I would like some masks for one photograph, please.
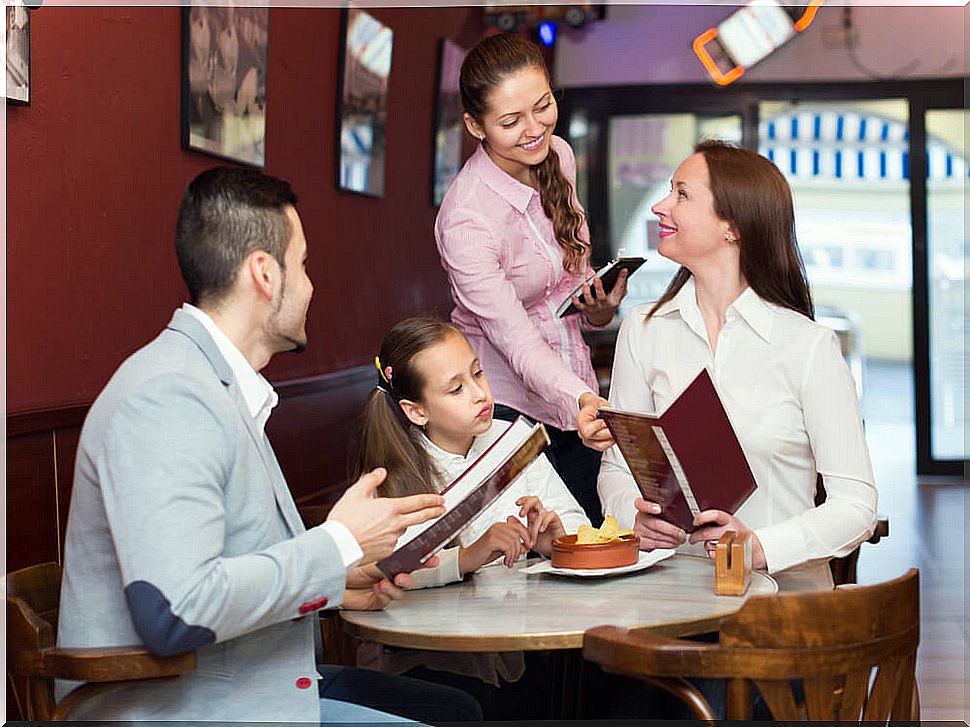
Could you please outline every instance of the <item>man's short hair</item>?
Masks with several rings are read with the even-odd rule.
[[[201,173],[189,184],[180,207],[175,238],[177,256],[182,275],[188,289],[191,303],[216,302],[228,293],[245,258],[255,250],[265,250],[277,260],[281,267],[285,267],[285,254],[292,231],[284,209],[285,205],[296,205],[297,198],[289,183],[255,170],[231,167],[216,167]]]

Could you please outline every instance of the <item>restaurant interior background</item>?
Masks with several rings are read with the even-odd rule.
[[[862,550],[860,582],[877,582],[917,565],[923,572],[923,641],[920,669],[924,719],[965,719],[966,317],[967,23],[966,8],[829,2],[810,27],[724,89],[712,84],[691,49],[690,40],[737,9],[732,5],[610,4],[601,19],[574,30],[561,25],[549,57],[560,96],[560,130],[577,152],[579,197],[587,207],[596,258],[600,263],[620,252],[646,255],[649,263],[632,279],[626,307],[656,297],[674,268],[656,254],[656,223],[648,209],[698,139],[717,135],[756,148],[777,162],[794,187],[799,238],[821,320],[838,332],[857,383],[889,538]],[[181,10],[174,7],[63,7],[49,0],[30,14],[30,104],[6,106],[5,572],[44,560],[60,560],[75,445],[87,407],[121,360],[156,334],[185,296],[170,242],[177,205],[187,180],[218,161],[180,145]],[[432,238],[432,154],[439,39],[448,38],[467,48],[486,31],[482,7],[378,7],[368,11],[394,33],[386,122],[383,197],[363,196],[336,189],[335,178],[341,11],[332,7],[270,9],[266,104],[265,170],[293,182],[310,248],[308,269],[317,291],[308,319],[309,348],[303,356],[277,357],[266,373],[282,396],[268,430],[298,502],[329,502],[345,484],[345,457],[356,407],[373,384],[372,356],[384,332],[398,319],[429,310],[446,316],[450,298]]]

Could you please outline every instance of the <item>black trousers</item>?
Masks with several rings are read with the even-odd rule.
[[[319,697],[349,702],[403,717],[430,724],[444,722],[471,721],[481,721],[483,717],[482,709],[474,697],[460,689],[427,681],[392,675],[367,669],[330,665],[317,665],[321,678],[319,685]]]
[[[601,524],[603,517],[596,486],[601,457],[601,453],[587,447],[583,444],[576,431],[566,431],[544,424],[552,444],[545,452],[552,465],[585,512],[593,525],[597,527]],[[494,418],[512,422],[519,416],[529,417],[514,409],[502,404],[494,404]]]

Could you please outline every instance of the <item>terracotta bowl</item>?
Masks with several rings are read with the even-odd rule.
[[[600,569],[620,567],[634,564],[638,561],[639,539],[635,536],[629,536],[607,543],[576,545],[577,535],[573,534],[557,538],[553,543],[552,565],[559,568],[578,569]]]

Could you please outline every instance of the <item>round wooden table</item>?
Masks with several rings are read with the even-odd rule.
[[[548,574],[528,575],[521,571],[532,563],[518,562],[511,570],[499,565],[482,569],[468,580],[442,587],[409,591],[402,600],[391,602],[383,612],[341,611],[347,629],[359,638],[397,647],[460,652],[581,649],[585,630],[603,624],[642,628],[669,636],[687,636],[716,630],[721,619],[737,611],[749,595],[777,593],[777,584],[768,574],[753,572],[748,593],[743,597],[715,596],[713,562],[704,557],[678,554],[642,571],[613,577],[570,578]]]

